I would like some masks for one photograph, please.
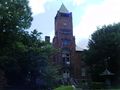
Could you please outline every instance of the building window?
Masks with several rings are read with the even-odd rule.
[[[63,39],[63,46],[66,46],[71,44],[71,41],[67,39]]]
[[[71,65],[70,64],[70,53],[66,52],[62,52],[62,54],[63,64]]]
[[[81,76],[86,76],[86,72],[85,68],[82,68],[81,71]]]
[[[71,32],[72,30],[63,29],[61,30],[62,34],[69,35],[71,35],[73,33]]]
[[[70,78],[70,74],[69,71],[63,71],[63,78],[66,79]]]
[[[63,17],[69,17],[70,15],[70,13],[61,13],[59,14]]]
[[[61,58],[63,59],[63,64],[71,65],[70,64],[70,58],[66,57]]]

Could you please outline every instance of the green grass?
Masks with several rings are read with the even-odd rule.
[[[73,87],[71,86],[61,86],[55,89],[53,90],[73,90]]]

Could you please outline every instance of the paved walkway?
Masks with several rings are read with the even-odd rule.
[[[77,88],[73,85],[72,84],[73,90],[82,90],[82,88]]]

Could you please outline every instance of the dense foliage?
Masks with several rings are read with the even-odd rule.
[[[88,65],[90,68],[91,73],[93,81],[100,81],[101,79],[101,75],[106,68],[111,72],[115,74],[112,76],[112,80],[116,82],[119,81],[120,72],[119,68],[120,70],[120,23],[119,23],[117,24],[116,24],[105,26],[102,27],[97,29],[97,31],[95,31],[92,35],[90,40],[89,41],[88,47],[89,49],[84,52],[85,54],[85,60]]]
[[[33,30],[30,34],[29,32],[23,30],[30,27],[32,19],[31,14],[32,14],[30,9],[28,5],[28,1],[26,0],[0,0],[0,87],[9,87],[7,88],[13,87],[17,87],[21,88],[25,87],[32,88],[42,88],[52,87],[54,82],[56,79],[57,75],[57,71],[55,67],[52,64],[50,60],[51,60],[51,54],[52,54],[54,50],[50,44],[43,41],[42,41],[40,37],[41,33],[37,32],[37,30]]]

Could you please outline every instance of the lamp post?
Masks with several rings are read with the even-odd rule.
[[[111,73],[108,69],[108,61],[110,58],[109,56],[106,60],[105,58],[105,69],[100,75],[105,77],[105,80],[106,88],[111,88],[111,82],[110,77],[114,75],[114,73]]]

